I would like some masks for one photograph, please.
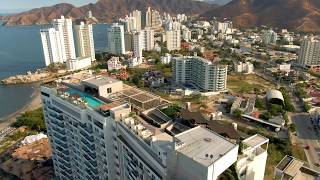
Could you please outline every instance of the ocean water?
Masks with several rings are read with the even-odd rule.
[[[48,25],[43,25],[41,26],[22,26],[6,27],[0,26],[0,79],[2,79],[15,74],[24,74],[28,71],[34,71],[37,69],[44,67],[44,62],[39,30],[48,27]],[[20,85],[6,86],[0,85],[0,119],[13,113],[27,104],[31,100],[33,92],[39,86],[35,85]],[[107,24],[94,25],[94,37],[96,50],[101,50],[105,49]]]

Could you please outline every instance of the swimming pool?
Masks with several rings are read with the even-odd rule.
[[[80,95],[81,98],[87,102],[90,107],[95,108],[100,106],[104,103],[103,102],[86,93],[75,89],[69,88],[69,90],[67,92],[70,94],[76,94]]]

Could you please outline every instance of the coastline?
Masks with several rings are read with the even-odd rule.
[[[9,126],[16,121],[16,118],[20,116],[22,113],[40,108],[42,105],[40,94],[40,91],[39,86],[35,86],[35,90],[29,102],[24,106],[15,112],[2,118],[0,118],[0,130],[2,130]]]

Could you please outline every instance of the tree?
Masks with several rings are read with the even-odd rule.
[[[236,117],[242,117],[240,116],[244,113],[239,109],[235,109],[237,110],[234,110],[233,115]]]
[[[270,112],[267,111],[265,112],[264,113],[260,114],[259,118],[264,120],[268,120],[272,117],[271,116]]]
[[[261,98],[257,98],[255,103],[255,107],[259,109],[260,110],[265,110],[266,109],[265,104]]]
[[[38,109],[33,111],[28,111],[24,113],[19,117],[18,117],[16,122],[12,124],[12,126],[17,127],[26,126],[30,128],[31,130],[35,130],[40,132],[41,131],[46,131],[46,128],[43,113],[42,107]]]

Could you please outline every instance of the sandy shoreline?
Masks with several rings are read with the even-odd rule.
[[[22,113],[40,108],[42,105],[41,99],[40,96],[40,91],[39,86],[35,86],[35,90],[33,94],[31,99],[26,105],[15,112],[5,117],[1,118],[0,119],[0,130],[1,130],[7,127],[11,124],[16,121],[16,118],[20,116]]]

